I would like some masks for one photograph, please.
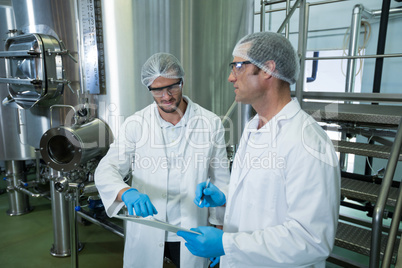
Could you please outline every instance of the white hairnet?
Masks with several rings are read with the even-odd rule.
[[[171,54],[167,53],[156,53],[149,58],[145,63],[142,68],[141,73],[141,80],[144,85],[148,87],[153,83],[155,79],[161,76],[162,77],[176,79],[180,78],[183,79],[184,75],[184,71],[179,61],[176,57]]]
[[[233,56],[242,58],[249,61],[267,73],[290,84],[294,84],[298,78],[300,66],[299,65],[299,59],[290,41],[280,34],[272,32],[260,32],[251,34],[244,37],[238,42],[233,51]],[[266,62],[271,60],[275,62],[275,69],[271,72],[266,64]]]

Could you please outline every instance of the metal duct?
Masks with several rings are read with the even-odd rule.
[[[113,140],[113,136],[108,126],[102,121],[98,119],[95,119],[83,125],[75,125],[71,127],[62,126],[50,129],[44,134],[40,142],[40,149],[43,160],[52,168],[58,171],[70,171],[78,168],[83,164],[97,157],[101,157],[106,154],[110,144]]]

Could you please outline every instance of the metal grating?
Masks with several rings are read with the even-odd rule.
[[[341,177],[341,194],[347,197],[351,197],[362,200],[369,201],[375,203],[377,199],[378,195],[380,191],[381,185],[347,178]],[[398,196],[398,189],[394,187],[391,187],[390,190],[387,202],[387,205],[394,206],[396,205],[396,201]]]
[[[380,105],[356,104],[325,103],[315,102],[303,102],[302,106],[304,111],[305,111],[318,121],[340,121],[358,123],[364,123],[384,125],[391,125],[398,126],[402,117],[402,106]]]
[[[388,159],[390,155],[390,153],[391,147],[383,145],[370,144],[364,143],[351,142],[343,141],[332,140],[334,147],[337,152],[354,154],[363,156],[380,158],[384,159]],[[399,161],[402,161],[402,154],[400,154],[399,157]]]
[[[348,224],[347,223],[339,222],[338,225],[337,232],[335,240],[335,245],[339,247],[343,248],[368,256],[370,255],[371,239],[371,230]],[[380,255],[382,259],[384,253],[387,241],[388,236],[383,234],[381,238],[381,250]],[[394,247],[394,251],[392,259],[392,263],[395,263],[398,249],[398,246]],[[395,245],[399,245],[400,238],[396,238]]]

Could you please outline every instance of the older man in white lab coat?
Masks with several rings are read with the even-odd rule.
[[[127,119],[122,126],[117,139],[99,164],[95,174],[95,182],[108,215],[113,216],[126,204],[129,213],[144,216],[154,215],[157,219],[165,221],[171,224],[187,228],[200,225],[223,225],[224,208],[211,208],[207,210],[197,207],[193,202],[196,186],[209,178],[215,184],[226,192],[229,178],[228,164],[224,139],[224,131],[220,119],[214,114],[194,103],[187,97],[182,95],[184,72],[179,62],[173,55],[165,53],[156,53],[142,67],[142,81],[149,89],[154,98],[155,102]],[[179,267],[207,267],[207,259],[193,256],[184,245],[180,246],[182,239],[173,233],[127,221],[125,238],[124,267],[163,267],[164,256],[168,256]],[[132,182],[129,186],[123,179],[128,173],[132,167]]]
[[[296,82],[299,70],[298,58],[290,42],[280,34],[268,32],[250,34],[240,40],[234,49],[229,80],[235,87],[236,101],[252,105],[257,114],[245,127],[233,165],[226,207],[223,231],[212,227],[194,228],[203,235],[197,235],[181,232],[177,234],[187,239],[186,245],[194,255],[205,257],[221,258],[220,268],[234,267],[325,267],[325,261],[333,247],[339,211],[340,193],[340,173],[337,157],[331,142],[326,134],[313,118],[303,111],[296,99],[290,99],[290,85]],[[211,184],[210,190],[197,190],[197,200],[202,195],[216,196],[214,203],[220,204],[224,202],[224,194]],[[198,188],[202,189],[206,183],[202,183]],[[204,202],[207,207],[215,205]]]

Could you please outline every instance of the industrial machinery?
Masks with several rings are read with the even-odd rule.
[[[186,74],[184,93],[201,105],[219,115],[226,115],[227,127],[238,130],[247,119],[249,108],[242,105],[232,105],[234,93],[225,81],[228,75],[227,64],[232,58],[231,52],[236,42],[253,29],[254,0],[197,1],[161,0],[141,1],[60,0],[16,0],[0,6],[0,28],[4,42],[0,42],[0,96],[2,103],[0,110],[0,135],[3,145],[0,149],[0,160],[4,161],[9,201],[9,215],[21,215],[32,211],[28,198],[46,197],[52,201],[54,243],[50,251],[53,256],[62,257],[71,255],[72,266],[78,266],[78,251],[82,246],[77,236],[76,223],[84,219],[124,237],[122,226],[109,221],[106,217],[95,215],[82,207],[102,206],[94,183],[93,174],[101,158],[107,151],[124,119],[152,102],[152,98],[140,81],[140,69],[148,57],[157,52],[171,52],[183,63]],[[236,144],[241,132],[226,131],[230,144]]]
[[[400,46],[390,46],[395,50],[389,53],[385,51],[386,26],[389,21],[400,32],[400,26],[395,23],[402,13],[401,8],[389,8],[390,0],[383,0],[383,8],[375,10],[343,0],[314,1],[296,0],[263,1],[253,0],[155,0],[140,1],[77,0],[2,0],[0,4],[0,118],[0,161],[7,185],[9,208],[6,213],[13,217],[35,212],[30,204],[31,198],[46,198],[51,201],[53,221],[53,243],[50,254],[57,257],[71,256],[72,267],[78,266],[78,252],[83,245],[77,236],[77,222],[90,221],[124,238],[124,227],[106,217],[94,183],[94,171],[115,137],[119,135],[119,127],[126,118],[152,102],[152,97],[140,81],[141,66],[153,54],[159,52],[171,52],[182,62],[186,75],[183,92],[197,103],[222,117],[228,146],[228,157],[232,162],[243,127],[253,112],[249,106],[235,103],[232,85],[227,83],[228,63],[232,61],[232,49],[240,38],[251,32],[268,30],[281,32],[297,46],[301,64],[301,76],[292,92],[306,112],[310,113],[326,130],[336,132],[341,137],[332,141],[339,153],[342,170],[342,206],[367,212],[374,221],[369,222],[341,215],[335,245],[370,257],[370,267],[377,267],[381,258],[386,263],[395,262],[401,232],[398,228],[402,201],[398,187],[400,183],[393,180],[396,163],[400,161],[402,97],[389,89],[401,83],[394,77],[387,77],[392,81],[381,92],[382,60],[402,58]],[[334,45],[333,40],[344,36],[344,30],[350,33],[344,49],[348,53],[337,58],[345,61],[345,84],[339,92],[318,91],[314,92],[306,90],[306,82],[318,80],[321,61],[338,59],[317,53],[307,58],[307,51],[328,50]],[[372,89],[354,93],[358,60],[374,59],[376,64],[367,64],[366,69],[375,71]],[[368,50],[367,55],[359,55],[359,33],[366,34],[362,21],[369,21],[378,28],[377,52]],[[326,6],[344,6],[352,20],[330,19],[313,10]],[[345,171],[347,160],[351,155],[362,156],[365,167],[362,173]],[[334,253],[328,260],[349,267],[361,266]],[[371,167],[378,163],[378,159],[385,159],[387,167],[375,174],[371,174]],[[304,72],[311,61],[314,67],[313,79],[305,79]],[[396,218],[390,226],[383,226],[384,217]],[[387,71],[392,75],[400,65],[400,61]],[[371,75],[366,76],[362,83],[371,85]],[[323,18],[331,25],[322,30]],[[260,20],[259,30],[253,24],[258,16]],[[365,1],[376,7],[379,1]],[[329,40],[329,47],[318,40]],[[262,4],[254,9],[255,2]]]
[[[350,26],[346,27],[347,35],[343,56],[328,57],[322,56],[306,57],[308,46],[315,47],[314,41],[320,36],[320,40],[331,40],[329,47],[333,45],[334,32],[340,29],[332,20],[328,28],[311,22],[330,15],[332,7],[344,1],[326,1],[308,2],[304,0],[296,0],[291,6],[290,1],[261,1],[260,18],[260,27],[263,31],[266,26],[277,27],[277,31],[286,35],[291,39],[297,37],[298,50],[301,60],[301,71],[302,75],[308,63],[314,61],[320,65],[323,61],[342,60],[346,61],[345,82],[337,92],[326,91],[327,83],[318,90],[312,91],[306,90],[305,76],[301,75],[293,93],[301,104],[302,109],[313,116],[332,136],[334,146],[339,155],[341,171],[341,209],[335,243],[336,247],[368,256],[367,266],[372,267],[383,267],[400,266],[400,257],[402,251],[400,221],[402,198],[397,170],[397,163],[402,161],[402,96],[400,92],[400,80],[396,77],[388,77],[386,82],[381,83],[382,74],[392,73],[392,63],[401,63],[402,55],[400,47],[389,47],[386,54],[386,40],[392,36],[387,30],[387,26],[401,21],[402,7],[391,8],[391,0],[383,0],[381,9],[372,10],[361,4],[350,5],[351,17]],[[372,59],[376,61],[372,68],[365,72],[361,92],[354,92],[358,73],[357,62]],[[337,254],[335,250],[327,261],[345,267],[368,267],[354,259]],[[372,39],[376,50],[361,56],[367,42],[367,31],[362,27],[373,24],[378,32],[378,38]],[[348,170],[347,158],[363,159],[363,170],[354,162],[355,166]],[[286,15],[277,20],[265,20],[266,13],[270,15],[282,10]],[[367,217],[359,217],[342,212],[351,210],[357,215],[362,211],[367,212]],[[297,7],[299,11],[298,22],[289,23]],[[373,170],[374,161],[384,166],[378,170]],[[277,9],[275,5],[282,2],[286,8]],[[299,29],[292,36],[291,27]],[[331,48],[323,47],[322,42],[320,48],[323,50]],[[317,12],[318,9],[327,13]]]

